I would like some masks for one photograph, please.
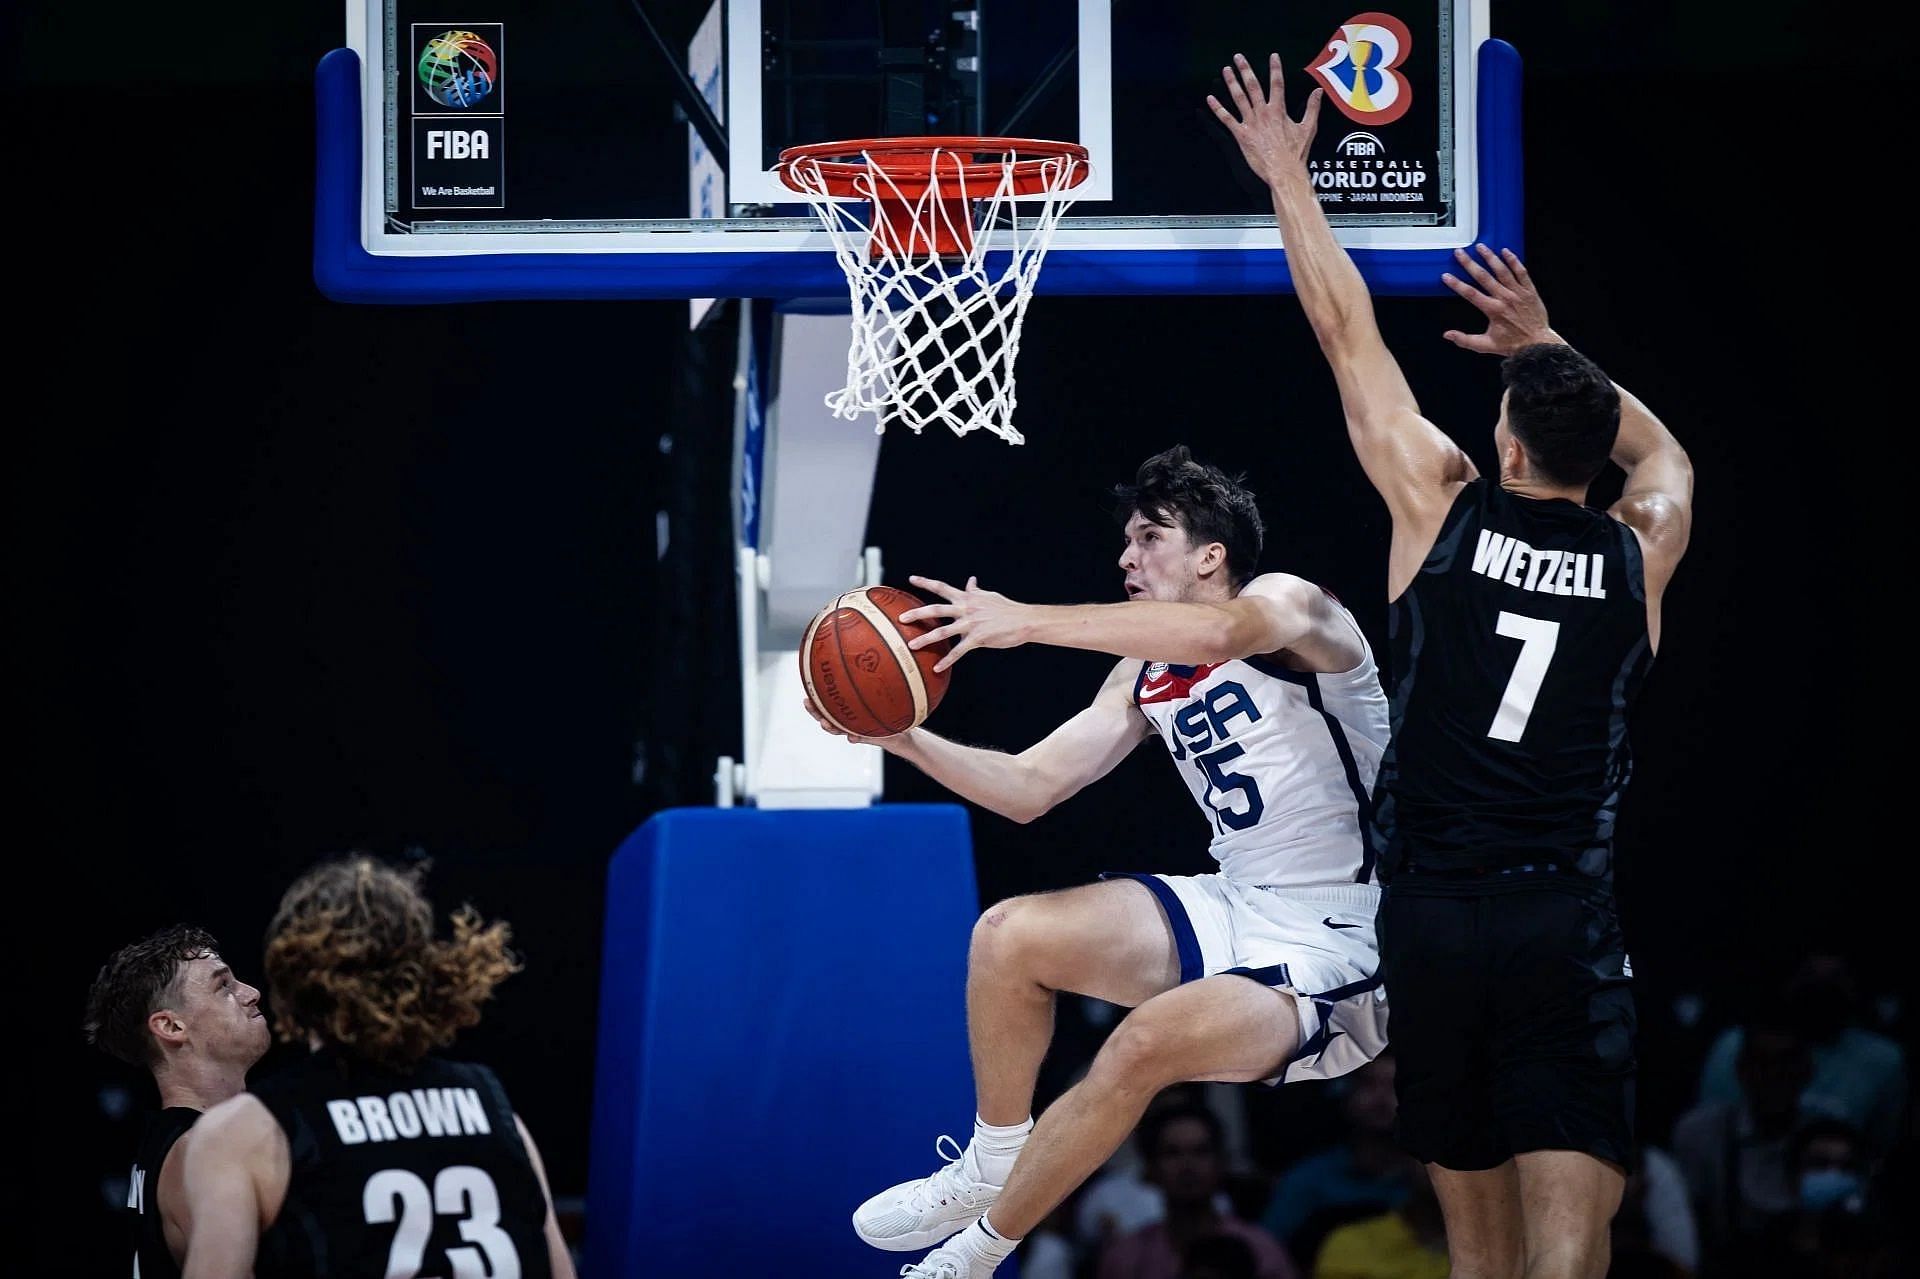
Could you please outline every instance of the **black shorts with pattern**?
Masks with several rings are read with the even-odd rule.
[[[1433,886],[1398,881],[1386,889],[1378,915],[1381,970],[1390,1006],[1389,1038],[1396,1065],[1400,1144],[1418,1159],[1460,1171],[1486,1170],[1529,1151],[1563,1149],[1583,1152],[1632,1169],[1636,1019],[1628,960],[1615,908],[1606,897],[1553,883],[1555,877],[1517,878],[1464,893],[1459,882]]]

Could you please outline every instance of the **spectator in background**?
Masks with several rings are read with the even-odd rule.
[[[1741,1086],[1738,1100],[1704,1100],[1680,1117],[1674,1129],[1673,1149],[1689,1188],[1700,1233],[1704,1273],[1722,1273],[1722,1262],[1748,1251],[1753,1242],[1764,1237],[1772,1223],[1795,1207],[1799,1199],[1790,1161],[1790,1142],[1800,1116],[1800,1099],[1813,1070],[1810,1048],[1798,1024],[1777,1000],[1766,1004],[1746,1025],[1736,1069]]]
[[[133,1273],[145,1279],[177,1279],[186,1246],[187,1215],[183,1178],[188,1133],[204,1111],[245,1091],[247,1074],[271,1045],[270,1027],[259,1007],[260,991],[240,980],[220,956],[215,938],[200,929],[178,924],[119,949],[100,970],[89,992],[84,1028],[88,1042],[113,1056],[150,1072],[158,1090],[161,1109],[149,1117],[130,1172],[127,1207],[133,1219]]]
[[[1123,1144],[1071,1202],[1076,1241],[1096,1255],[1117,1238],[1165,1219],[1163,1192],[1150,1180],[1138,1141]],[[1195,1081],[1169,1086],[1150,1102],[1148,1114],[1175,1104],[1212,1108],[1222,1090]],[[1223,1189],[1214,1202],[1221,1215],[1233,1215],[1231,1198]],[[1031,1261],[1022,1261],[1023,1274]],[[1084,1077],[1084,1068],[1075,1078]]]
[[[1624,1275],[1671,1276],[1682,1279],[1698,1270],[1700,1252],[1698,1232],[1686,1179],[1674,1157],[1658,1147],[1647,1145],[1641,1149],[1641,1164],[1628,1177],[1621,1208],[1612,1222],[1612,1258],[1608,1279],[1623,1279]]]
[[[1715,1257],[1711,1276],[1744,1279],[1891,1279],[1906,1274],[1891,1220],[1878,1210],[1871,1191],[1874,1178],[1871,1156],[1858,1132],[1841,1121],[1816,1115],[1802,1123],[1788,1142],[1788,1167],[1796,1195],[1793,1206],[1769,1219],[1760,1230],[1737,1241],[1733,1249]],[[1912,1213],[1911,1202],[1893,1208],[1901,1217]]]
[[[1857,1213],[1866,1209],[1872,1162],[1858,1131],[1842,1121],[1818,1115],[1805,1121],[1795,1132],[1790,1145],[1790,1162],[1798,1192],[1798,1207],[1803,1212],[1818,1213],[1834,1207]]]
[[[1311,1279],[1447,1279],[1450,1271],[1445,1225],[1440,1206],[1424,1166],[1410,1157],[1402,1155],[1409,1194],[1396,1209],[1338,1227],[1328,1234],[1314,1262]]]
[[[1807,954],[1776,997],[1795,1019],[1812,1047],[1812,1072],[1802,1100],[1803,1111],[1838,1117],[1858,1130],[1875,1153],[1886,1153],[1900,1137],[1908,1089],[1903,1049],[1893,1039],[1861,1026],[1858,984],[1845,957],[1828,948]],[[1745,1030],[1736,1025],[1725,1030],[1709,1050],[1701,1072],[1700,1101],[1738,1102],[1743,1088],[1737,1067]]]
[[[1186,1251],[1199,1239],[1222,1235],[1233,1237],[1244,1243],[1256,1258],[1255,1279],[1294,1279],[1297,1273],[1285,1249],[1264,1229],[1223,1214],[1216,1203],[1225,1179],[1224,1126],[1210,1107],[1177,1101],[1149,1111],[1136,1132],[1148,1179],[1159,1188],[1165,1203],[1166,1219],[1131,1232],[1110,1244],[1100,1256],[1097,1279],[1181,1279]]]
[[[1796,1207],[1783,1218],[1780,1245],[1767,1250],[1769,1256],[1791,1256],[1798,1272],[1810,1276],[1865,1276],[1883,1244],[1884,1232],[1868,1212],[1872,1162],[1859,1131],[1839,1120],[1817,1115],[1802,1123],[1789,1144],[1789,1163],[1797,1195]]]
[[[1299,1160],[1282,1175],[1263,1214],[1262,1225],[1296,1257],[1314,1257],[1328,1232],[1335,1226],[1395,1209],[1407,1200],[1412,1181],[1407,1160],[1394,1141],[1394,1119],[1396,1111],[1394,1062],[1391,1048],[1331,1086],[1344,1091],[1340,1101],[1348,1130],[1342,1144]]]

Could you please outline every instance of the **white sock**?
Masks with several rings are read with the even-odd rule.
[[[974,1132],[970,1145],[981,1180],[991,1185],[1004,1185],[1033,1125],[1032,1117],[1015,1126],[989,1126],[977,1116]]]
[[[964,1250],[977,1259],[995,1266],[1012,1252],[1021,1240],[1003,1237],[994,1230],[984,1216],[956,1237],[955,1242]]]

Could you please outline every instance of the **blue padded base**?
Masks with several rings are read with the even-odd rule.
[[[964,1011],[965,957],[978,907],[966,813],[951,805],[884,805],[872,809],[823,811],[673,810],[655,815],[623,844],[609,865],[584,1273],[594,1276],[737,1276],[803,1266],[820,1276],[894,1275],[914,1254],[879,1253],[857,1240],[848,1218],[862,1200],[886,1186],[935,1169],[934,1137],[970,1134],[974,1107]]]

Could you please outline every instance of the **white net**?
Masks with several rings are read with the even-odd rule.
[[[1014,199],[1016,153],[1009,150],[992,175],[968,181],[967,168],[975,153],[935,150],[925,157],[930,177],[919,195],[918,160],[906,187],[866,154],[864,172],[852,180],[858,202],[830,196],[819,162],[805,157],[786,167],[785,176],[821,217],[849,283],[853,317],[846,387],[825,397],[835,415],[852,421],[863,411],[877,414],[876,433],[899,421],[918,433],[931,423],[944,424],[959,435],[982,428],[1015,445],[1025,439],[1013,424],[1016,399],[1015,367],[1023,319],[1044,257],[1060,218],[1073,201],[1068,191],[1086,176],[1086,162],[1073,154],[1037,160],[1039,193]],[[934,251],[936,242],[959,248],[945,256]],[[889,216],[873,211],[882,203],[890,206]],[[1036,160],[1023,161],[1030,174]]]

